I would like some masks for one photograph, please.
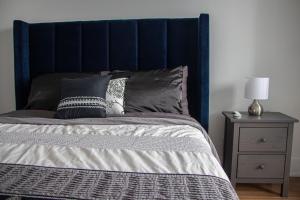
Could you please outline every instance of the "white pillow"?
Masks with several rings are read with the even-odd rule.
[[[116,79],[111,79],[108,85],[108,87],[106,93],[106,113],[108,116],[117,115],[123,115],[124,113],[124,95],[126,83],[127,78],[118,78]]]

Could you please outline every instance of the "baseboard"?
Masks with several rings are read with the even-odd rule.
[[[291,160],[291,165],[290,176],[295,177],[300,177],[300,157],[292,157]]]

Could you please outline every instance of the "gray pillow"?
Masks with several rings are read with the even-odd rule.
[[[56,111],[61,95],[60,90],[61,92],[61,80],[65,78],[70,79],[83,78],[90,77],[95,74],[81,73],[54,73],[52,74],[45,74],[34,78],[31,84],[31,88],[26,109],[47,110],[49,110]]]
[[[127,81],[125,95],[125,112],[162,112],[169,113],[184,114],[188,115],[188,107],[186,90],[187,72],[187,67],[182,66],[172,69],[164,69],[144,71],[129,72],[130,76]]]

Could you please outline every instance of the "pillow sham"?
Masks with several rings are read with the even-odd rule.
[[[56,118],[62,119],[85,118],[101,118],[106,117],[106,105],[105,98],[108,84],[110,80],[111,76],[93,76],[93,77],[77,79],[63,79],[61,82],[61,99],[58,105],[56,114]]]
[[[25,109],[47,110],[51,110],[55,111],[57,108],[60,99],[61,93],[60,95],[61,89],[61,80],[65,78],[69,79],[84,78],[90,77],[96,74],[80,73],[54,73],[52,74],[45,74],[37,77],[32,80],[30,93],[29,96],[27,105]]]
[[[109,82],[109,84],[106,93],[106,114],[109,116],[119,115],[123,115],[124,113],[124,95],[126,82],[127,78],[117,78],[115,79],[111,79]]]
[[[127,81],[125,95],[125,112],[160,112],[182,114],[189,115],[188,109],[187,96],[186,92],[187,72],[187,67],[180,66],[172,69],[164,69],[144,71],[130,72],[130,77]]]

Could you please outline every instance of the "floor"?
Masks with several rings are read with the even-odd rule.
[[[259,200],[268,200],[266,199],[275,200],[300,200],[300,177],[296,178],[290,178],[289,194],[289,198],[284,198],[280,196],[280,185],[278,184],[238,184],[236,189],[240,200],[248,200],[252,199]]]

